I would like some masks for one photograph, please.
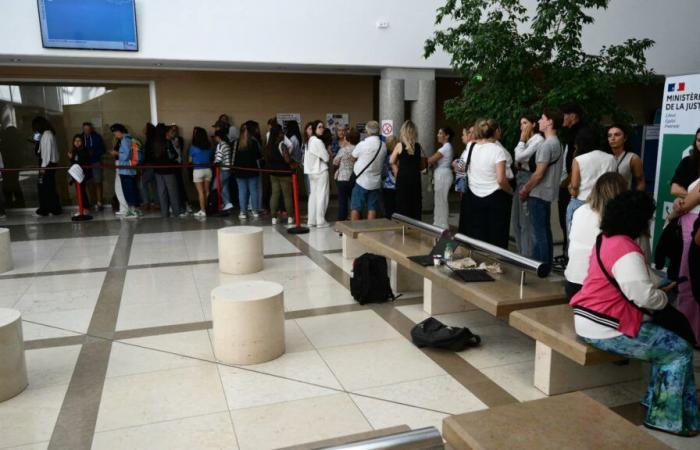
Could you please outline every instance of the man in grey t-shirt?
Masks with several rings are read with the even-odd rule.
[[[521,201],[526,201],[534,234],[533,258],[540,261],[551,264],[553,259],[553,240],[550,220],[551,210],[551,202],[556,199],[560,182],[563,160],[563,150],[555,132],[562,125],[563,115],[557,110],[545,109],[539,122],[539,129],[545,134],[545,140],[540,146],[535,155],[536,169],[531,178],[519,193]]]

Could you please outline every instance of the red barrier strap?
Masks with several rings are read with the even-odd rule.
[[[265,173],[291,175],[295,172],[292,170],[279,170],[241,167],[230,165],[174,164],[163,165],[149,164],[144,164],[136,166],[130,166],[111,164],[101,164],[97,167],[105,169],[132,169],[136,170],[147,169],[187,168],[228,168],[232,170]],[[16,172],[42,170],[66,170],[74,165],[68,166],[57,166],[47,167],[31,166],[19,168],[0,168],[0,172]],[[82,168],[87,169],[95,168],[95,165],[81,165]]]

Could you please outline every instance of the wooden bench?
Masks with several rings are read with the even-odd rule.
[[[494,407],[489,409],[448,417],[443,420],[443,435],[447,443],[454,449],[518,449],[559,450],[594,449],[598,450],[639,449],[666,449],[670,448],[642,429],[634,425],[583,393],[578,392],[549,398]]]
[[[372,232],[395,231],[402,229],[402,225],[385,218],[380,219],[347,221],[340,221],[336,222],[336,230],[342,234],[342,253],[344,258],[349,259],[354,259],[367,251],[358,241],[358,236],[362,233]]]
[[[637,379],[642,376],[641,363],[632,360],[621,365],[623,359],[618,356],[595,348],[582,342],[575,333],[573,312],[569,305],[564,304],[516,311],[510,314],[509,325],[536,340],[536,350],[534,380],[534,385],[545,394],[552,395]]]
[[[434,239],[414,230],[408,230],[404,233],[398,232],[377,232],[360,234],[358,239],[363,246],[373,253],[380,254],[394,261],[402,271],[395,276],[403,275],[405,279],[411,277],[413,283],[422,283],[424,299],[424,310],[431,315],[467,310],[469,306],[465,301],[495,316],[505,317],[512,311],[528,308],[565,303],[566,299],[561,281],[553,281],[549,279],[541,279],[531,276],[524,287],[522,299],[520,295],[520,270],[503,262],[504,273],[492,275],[496,282],[466,283],[454,277],[447,267],[425,267],[410,260],[408,256],[423,255],[428,254],[433,247]],[[472,256],[479,262],[485,260],[476,254]]]

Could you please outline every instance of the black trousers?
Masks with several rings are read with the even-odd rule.
[[[337,219],[339,221],[343,221],[348,220],[349,206],[352,191],[354,184],[349,181],[336,181],[337,192],[338,196],[339,207]]]
[[[582,286],[581,284],[574,283],[567,281],[565,283],[565,293],[567,297],[567,300],[570,301],[573,296],[581,290]]]
[[[500,189],[485,197],[478,197],[469,190],[462,196],[460,211],[459,232],[468,236],[503,248],[508,248],[512,196]]]
[[[39,175],[38,181],[39,207],[36,211],[37,214],[42,215],[46,215],[50,214],[58,215],[62,213],[60,202],[56,187],[55,170],[44,170],[43,175]],[[52,163],[47,166],[47,168],[54,167],[57,165]]]
[[[568,236],[566,226],[566,211],[571,198],[571,196],[567,188],[560,188],[558,198],[558,217],[560,226],[563,232],[563,249],[562,254],[566,256],[568,249]]]

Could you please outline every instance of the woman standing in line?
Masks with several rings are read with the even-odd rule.
[[[596,133],[588,128],[582,128],[577,134],[574,143],[574,158],[572,162],[570,182],[568,187],[571,198],[566,213],[566,233],[570,233],[573,213],[585,203],[593,187],[600,176],[608,172],[615,172],[616,163],[614,157],[608,153],[596,149],[597,145]]]
[[[693,231],[695,223],[699,220],[700,210],[700,128],[696,132],[690,154],[681,160],[672,179],[671,193],[677,197],[674,207],[677,214],[681,214],[679,221],[682,230],[683,248],[679,273],[679,277],[685,277],[691,279],[687,282],[680,283],[678,287],[678,300],[677,307],[687,317],[696,337],[696,342],[700,342],[700,298],[696,298],[693,293],[693,277],[697,275],[691,272],[691,250],[693,243]]]
[[[59,160],[58,149],[54,131],[48,120],[41,115],[32,120],[32,126],[34,133],[39,134],[38,154],[40,161],[41,170],[39,171],[38,182],[39,207],[36,211],[37,216],[60,215],[62,212],[59,197],[56,189],[55,170],[50,170],[52,167],[56,167]]]
[[[142,202],[142,208],[147,210],[149,209],[153,210],[157,209],[156,199],[157,195],[157,189],[155,176],[153,168],[144,168],[139,170],[140,174],[138,180],[138,184]],[[144,159],[142,164],[150,166],[153,162],[153,147],[156,136],[156,126],[148,122],[143,129],[143,133],[145,137],[145,142],[143,147],[144,153]]]
[[[387,151],[387,153],[382,171],[382,199],[385,218],[391,218],[396,209],[396,180],[390,164],[391,153]],[[397,143],[397,138],[392,134],[387,138],[386,145],[387,149],[393,149]]]
[[[291,167],[292,160],[290,151],[292,150],[285,144],[292,142],[285,140],[285,136],[281,126],[275,122],[271,126],[265,151],[266,167],[273,170],[285,171],[289,173],[271,173],[270,178],[271,188],[270,209],[272,217],[272,225],[277,224],[279,219],[279,200],[281,194],[288,214],[288,224],[293,224],[293,219],[294,215],[292,194]]]
[[[451,166],[454,153],[451,142],[454,136],[454,131],[448,127],[438,129],[437,140],[441,146],[428,160],[428,164],[435,167],[434,176],[434,216],[433,225],[443,229],[449,229],[449,206],[448,199],[454,178]]]
[[[189,162],[195,166],[193,172],[193,181],[197,190],[200,210],[194,214],[194,217],[202,218],[206,217],[206,208],[212,174],[210,166],[211,162],[211,143],[205,129],[200,127],[195,127],[193,131],[192,143],[189,149]]]
[[[241,127],[239,140],[237,142],[237,146],[234,152],[235,157],[234,166],[242,169],[235,169],[234,174],[237,183],[238,189],[240,208],[239,219],[244,220],[248,218],[247,212],[250,206],[252,216],[255,218],[259,217],[259,210],[260,206],[258,190],[259,190],[259,176],[257,171],[252,169],[258,169],[258,162],[261,157],[261,148],[259,140],[255,138],[256,132],[256,123],[249,121]]]
[[[512,161],[511,157],[497,141],[500,134],[498,123],[492,119],[480,119],[475,123],[474,130],[476,141],[474,146],[470,148],[471,154],[471,161],[466,169],[469,188],[463,197],[460,213],[460,232],[469,236],[503,248],[508,247],[510,210],[512,202],[511,196],[513,191],[508,178],[508,169]]]
[[[609,147],[616,161],[616,171],[622,175],[628,182],[632,190],[644,191],[646,186],[642,161],[640,157],[631,151],[628,132],[626,127],[618,124],[614,124],[608,128],[606,133]],[[636,182],[636,186],[632,186],[633,177]]]
[[[626,180],[619,174],[614,171],[601,175],[595,183],[586,202],[573,213],[573,219],[571,223],[568,244],[568,253],[569,257],[565,272],[565,292],[569,301],[580,290],[588,273],[590,256],[595,243],[596,238],[600,232],[600,223],[605,207],[609,201],[629,189]]]
[[[68,157],[71,164],[77,164],[81,166],[84,174],[84,178],[79,187],[81,193],[83,209],[75,215],[89,215],[89,210],[90,206],[87,191],[87,183],[92,177],[91,165],[92,165],[90,152],[84,144],[84,139],[83,134],[77,134],[73,136],[72,147],[68,153]],[[74,180],[71,180],[71,183],[78,182]]]
[[[515,164],[517,169],[516,180],[516,188],[518,193],[526,185],[532,175],[529,163],[530,158],[535,154],[540,144],[544,141],[544,137],[539,133],[538,124],[538,117],[533,114],[525,114],[520,119],[520,139],[514,151],[515,157]],[[533,234],[532,226],[527,209],[527,203],[521,202],[519,196],[514,195],[511,216],[511,227],[515,238],[516,244],[521,255],[528,257],[532,257]]]
[[[342,221],[348,220],[350,198],[353,186],[350,180],[354,165],[355,160],[352,156],[352,150],[356,147],[347,140],[348,130],[343,126],[338,128],[337,132],[339,149],[333,160],[333,165],[337,167],[334,176],[337,188],[339,204],[339,208],[337,220]]]
[[[322,139],[325,127],[322,121],[316,120],[312,124],[313,135],[308,139],[306,151],[304,155],[304,173],[309,176],[310,186],[308,201],[308,227],[328,227],[329,225],[325,218],[326,209],[328,205],[329,187],[328,163],[330,159],[328,149]]]
[[[390,164],[396,179],[396,207],[395,212],[417,220],[421,220],[422,211],[421,168],[421,160],[422,156],[421,147],[417,140],[417,130],[413,121],[407,120],[402,124],[399,134],[399,141],[394,148],[390,157]]]
[[[301,158],[302,170],[305,162],[305,156],[308,149],[308,143],[310,139],[314,133],[313,122],[307,122],[304,127],[304,130],[302,138],[301,154]],[[307,198],[310,193],[310,182],[308,174],[307,174],[304,169],[303,173],[304,185]]]
[[[155,168],[154,173],[160,206],[161,217],[166,218],[170,216],[170,210],[172,210],[172,215],[176,217],[186,217],[185,213],[181,211],[181,206],[177,180],[177,168],[172,167],[177,165],[177,154],[172,146],[168,141],[168,137],[169,129],[163,124],[158,124],[152,146],[152,156],[154,165],[171,166],[171,167]]]
[[[647,408],[643,425],[649,428],[688,437],[697,435],[700,428],[696,390],[693,367],[693,348],[688,342],[674,333],[649,320],[645,310],[656,311],[664,309],[668,305],[667,291],[673,289],[675,283],[661,289],[657,288],[650,274],[648,263],[635,240],[648,233],[649,223],[655,211],[654,201],[647,193],[638,191],[628,192],[619,195],[606,205],[600,227],[602,232],[597,239],[583,286],[570,302],[574,312],[576,334],[585,342],[599,349],[625,357],[645,361],[651,364],[650,381],[642,404]]]

